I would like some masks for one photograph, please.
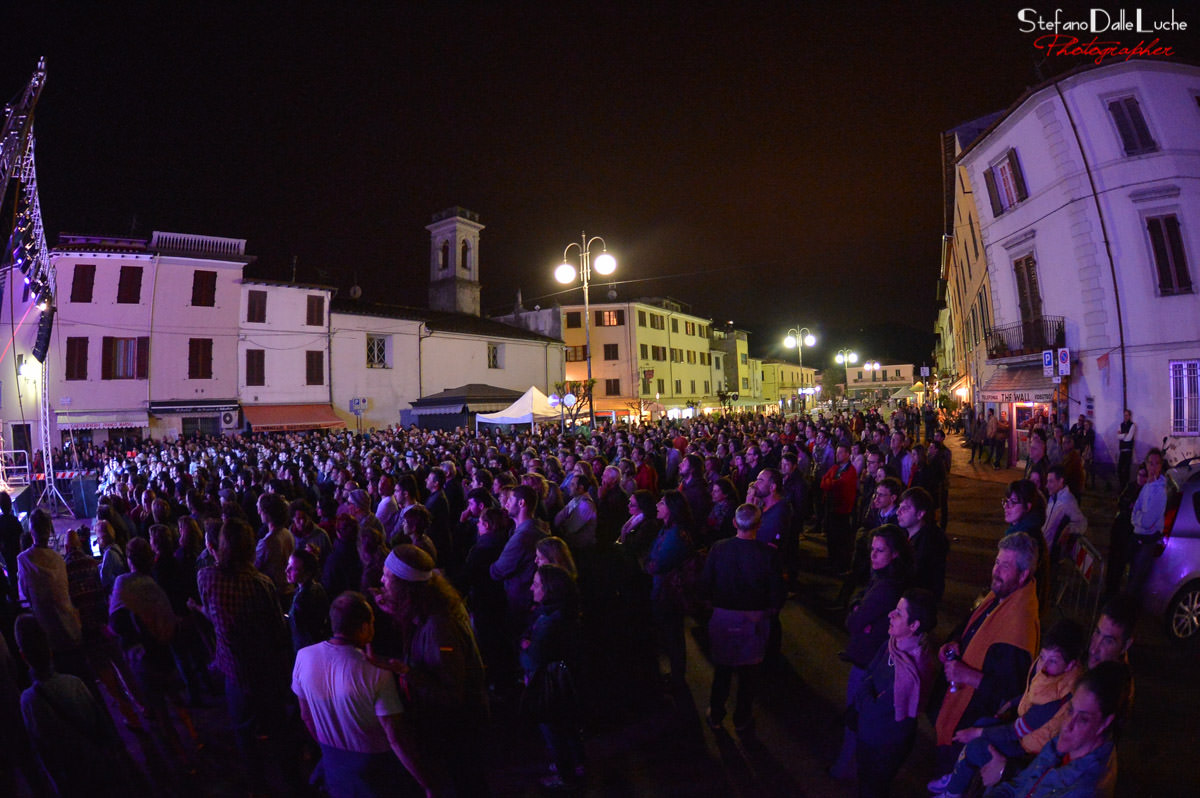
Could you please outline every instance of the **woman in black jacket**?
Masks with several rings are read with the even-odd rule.
[[[886,524],[871,531],[870,546],[871,581],[853,598],[845,623],[849,636],[846,648],[839,656],[852,664],[847,686],[847,705],[851,706],[866,676],[866,669],[875,655],[888,638],[888,615],[894,609],[910,578],[913,556],[907,533],[896,524]],[[829,771],[837,778],[854,778],[855,731],[847,728],[844,734],[843,744],[837,760]]]
[[[579,672],[580,629],[578,592],[574,579],[559,565],[545,564],[538,567],[533,579],[534,616],[520,643],[520,661],[525,674],[528,704],[535,705],[534,713],[553,763],[554,773],[542,781],[548,788],[574,785],[582,776],[584,760],[583,749],[574,684]],[[547,680],[562,688],[542,692]]]

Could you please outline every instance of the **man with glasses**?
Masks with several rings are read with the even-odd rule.
[[[874,489],[866,498],[869,508],[864,514],[862,523],[856,535],[851,569],[843,574],[843,583],[834,608],[844,608],[856,588],[867,583],[871,575],[870,550],[871,532],[880,526],[897,523],[897,513],[900,497],[903,492],[903,487],[899,481],[893,477],[886,477],[878,482]],[[871,468],[869,459],[867,469]]]

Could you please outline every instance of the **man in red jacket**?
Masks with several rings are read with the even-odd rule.
[[[825,520],[825,530],[830,564],[835,572],[843,572],[849,569],[853,546],[852,515],[857,496],[858,479],[856,471],[850,461],[850,449],[844,445],[838,445],[835,451],[835,462],[822,477],[820,486],[825,496],[826,515]]]

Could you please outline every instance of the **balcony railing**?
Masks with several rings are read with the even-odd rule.
[[[993,328],[986,333],[987,355],[988,359],[997,359],[1039,354],[1045,349],[1065,347],[1065,321],[1063,317],[1055,316],[1044,316]]]

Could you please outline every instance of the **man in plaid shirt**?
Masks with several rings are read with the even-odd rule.
[[[196,575],[204,612],[213,624],[216,636],[215,663],[225,677],[228,708],[239,750],[252,771],[260,767],[264,758],[254,753],[255,735],[280,731],[288,700],[290,637],[279,603],[277,592],[273,581],[253,567],[255,544],[253,531],[244,521],[230,520],[223,525],[219,539],[218,566],[203,569]]]

